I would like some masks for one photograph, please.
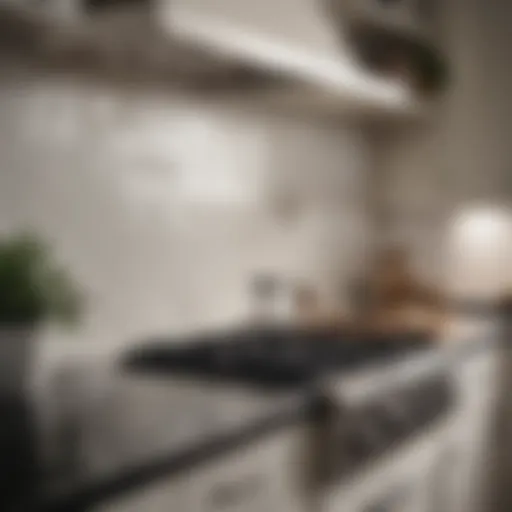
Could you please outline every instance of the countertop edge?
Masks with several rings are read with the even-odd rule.
[[[155,483],[162,479],[172,477],[192,468],[196,469],[216,458],[226,455],[237,449],[274,433],[283,428],[302,422],[306,423],[310,417],[308,413],[315,396],[313,392],[305,391],[289,404],[281,407],[279,411],[270,412],[257,420],[253,420],[249,423],[217,434],[179,449],[172,450],[167,454],[108,477],[80,485],[73,489],[50,496],[43,493],[12,508],[13,512],[85,512],[134,489]]]

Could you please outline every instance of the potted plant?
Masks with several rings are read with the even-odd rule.
[[[0,413],[3,419],[0,429],[0,487],[5,490],[0,497],[0,509],[4,510],[10,502],[29,490],[37,480],[37,462],[34,419],[27,387],[31,349],[38,333],[39,326],[49,321],[57,321],[72,325],[78,318],[80,307],[80,296],[75,286],[62,267],[56,264],[47,245],[35,234],[25,233],[0,238]]]
[[[80,296],[76,287],[62,267],[55,262],[48,246],[37,236],[31,233],[23,233],[0,238],[0,393],[19,393],[24,385],[31,347],[40,325],[49,321],[56,321],[70,325],[78,319],[80,308]]]

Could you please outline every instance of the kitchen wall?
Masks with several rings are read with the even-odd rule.
[[[302,280],[318,286],[327,299],[336,297],[343,284],[364,264],[368,242],[366,191],[368,146],[363,134],[355,127],[285,117],[251,106],[222,105],[162,92],[146,92],[40,77],[3,77],[0,94],[0,230],[34,227],[53,243],[58,254],[84,287],[87,299],[84,323],[75,333],[49,333],[56,351],[69,350],[90,354],[159,333],[175,333],[203,327],[241,321],[250,314],[248,282],[258,272],[267,271],[292,281]],[[70,337],[76,342],[61,346]]]
[[[509,173],[512,156],[509,139],[511,114],[510,87],[512,76],[508,65],[509,29],[512,10],[506,3],[451,0],[443,3],[445,10],[440,35],[448,55],[451,75],[449,87],[436,109],[431,111],[425,121],[379,138],[375,153],[376,170],[382,183],[381,208],[386,211],[387,221],[384,238],[401,241],[412,250],[418,270],[455,294],[488,297],[500,292],[510,281],[509,261],[512,254],[512,218],[508,210],[512,191]]]

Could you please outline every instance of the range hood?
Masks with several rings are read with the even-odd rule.
[[[7,37],[10,46],[22,42],[24,55],[32,55],[34,62],[45,63],[59,67],[92,68],[96,71],[114,70],[115,75],[123,77],[144,76],[147,80],[180,83],[188,89],[193,86],[217,93],[222,90],[229,92],[253,93],[252,99],[261,99],[278,105],[322,107],[326,112],[355,107],[402,113],[410,107],[411,101],[406,87],[394,81],[381,79],[363,70],[355,60],[324,0],[64,0],[51,0],[45,4],[54,7],[44,14],[43,8],[0,9],[0,42]],[[65,16],[59,17],[59,5],[65,6]]]
[[[396,81],[382,79],[370,74],[361,68],[353,56],[327,0],[177,0],[173,1],[159,0],[160,19],[169,32],[184,40],[211,48],[220,55],[248,63],[253,67],[287,77],[297,82],[297,88],[310,86],[318,90],[318,98],[325,98],[330,94],[344,100],[362,104],[367,103],[392,108],[404,107],[410,100],[407,88]]]

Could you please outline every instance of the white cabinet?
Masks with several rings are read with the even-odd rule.
[[[234,512],[300,512],[305,509],[302,484],[299,472],[304,469],[304,465],[296,460],[299,450],[304,444],[304,431],[300,428],[286,428],[280,433],[272,435],[235,452],[219,460],[214,460],[206,466],[191,474],[190,490],[192,498],[188,504],[190,512],[213,512],[217,511]]]
[[[256,441],[248,441],[247,445],[223,456],[215,457],[204,465],[183,472],[177,477],[170,477],[138,491],[134,491],[98,509],[98,512],[219,512],[302,512],[306,509],[301,474],[305,466],[298,458],[304,445],[305,427],[299,426],[285,428],[279,432],[271,433]]]
[[[489,465],[492,461],[493,451],[494,420],[496,416],[496,400],[498,396],[499,366],[499,351],[488,349],[469,357],[457,367],[460,403],[454,425],[451,445],[447,447],[450,452],[451,477],[452,485],[450,503],[448,512],[482,512],[486,510],[486,505],[490,490],[492,473]]]

